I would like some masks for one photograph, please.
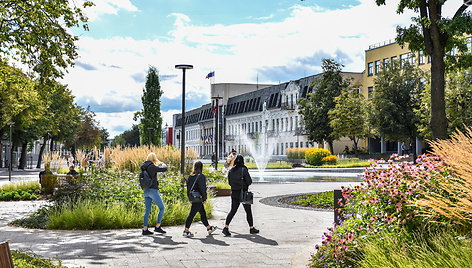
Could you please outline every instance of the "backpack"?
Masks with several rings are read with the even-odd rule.
[[[142,169],[140,174],[139,181],[140,185],[143,190],[148,189],[152,186],[152,179],[150,175],[147,170],[147,166],[145,169]]]

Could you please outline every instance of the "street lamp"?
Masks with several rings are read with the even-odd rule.
[[[12,126],[16,123],[14,122],[9,122],[10,129],[9,133],[10,145],[10,158],[8,170],[9,170],[9,181],[11,181],[12,162],[12,158],[13,154],[12,149],[13,149],[12,140]]]
[[[193,69],[193,65],[185,64],[179,64],[174,66],[177,69],[181,69],[183,72],[182,93],[182,114],[181,125],[182,123],[181,130],[181,175],[184,176],[185,166],[185,78],[186,70],[189,69]]]
[[[216,157],[215,170],[219,169],[218,168],[219,150],[218,151],[219,147],[219,100],[224,98],[219,96],[218,96],[214,96],[210,98],[213,100],[215,100],[215,105],[214,109],[215,115],[215,128],[214,132],[215,138],[215,153]]]

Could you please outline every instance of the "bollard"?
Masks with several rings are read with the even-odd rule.
[[[12,258],[9,246],[8,241],[6,241],[0,243],[0,268],[14,268]]]
[[[341,200],[341,203],[344,204],[345,202],[345,201],[342,195],[342,191],[340,190],[334,190],[334,221],[335,225],[339,225],[341,222],[345,220],[341,213],[340,213],[343,207],[343,206],[340,205],[338,201]]]

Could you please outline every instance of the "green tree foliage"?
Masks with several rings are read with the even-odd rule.
[[[322,145],[324,141],[328,142],[331,152],[333,152],[333,140],[334,142],[333,130],[330,124],[330,120],[327,113],[335,107],[334,98],[338,96],[341,92],[341,89],[347,87],[349,83],[342,78],[341,73],[341,69],[343,66],[330,59],[323,59],[322,67],[323,73],[321,77],[314,82],[313,87],[313,93],[308,94],[306,98],[301,98],[299,104],[300,113],[303,117],[303,123],[309,135],[309,139]]]
[[[98,124],[94,117],[95,117],[95,113],[91,111],[88,107],[86,110],[81,110],[82,117],[81,124],[76,135],[75,140],[75,146],[80,149],[87,151],[91,150],[95,147],[100,148],[102,140],[102,133]]]
[[[413,51],[423,50],[426,54],[431,56],[431,119],[430,124],[433,139],[443,139],[447,138],[447,124],[445,98],[445,83],[446,57],[447,52],[455,48],[462,52],[452,57],[447,57],[452,67],[457,66],[471,66],[472,62],[472,55],[469,53],[464,53],[467,49],[465,42],[464,34],[472,34],[472,17],[470,12],[466,12],[467,6],[465,3],[458,8],[452,18],[446,18],[442,16],[442,11],[447,0],[400,0],[398,6],[397,13],[403,13],[405,9],[410,9],[420,14],[413,18],[414,23],[407,28],[397,27],[397,40],[400,45],[408,44],[409,49]],[[381,5],[385,4],[386,0],[376,0],[377,5]]]
[[[333,130],[332,136],[336,139],[343,137],[348,137],[354,144],[354,151],[357,156],[358,154],[358,144],[360,139],[368,137],[369,133],[367,113],[366,99],[359,93],[360,85],[353,85],[343,88],[340,95],[334,98],[335,108],[329,111],[330,126]]]
[[[137,112],[134,117],[134,121],[140,119],[139,130],[140,130],[141,144],[152,145],[161,145],[162,121],[160,106],[160,99],[163,92],[160,87],[158,72],[155,67],[151,66],[148,71],[145,87],[143,90],[142,102],[143,106],[143,110]]]
[[[448,121],[448,133],[449,135],[458,130],[465,132],[465,126],[472,126],[472,67],[465,70],[455,70],[448,73],[446,79],[445,100],[446,98],[446,113]],[[431,101],[431,85],[427,84],[424,91],[421,94],[421,106],[416,110],[416,114],[419,116],[420,120],[418,127],[419,132],[422,137],[426,139],[431,139],[431,131],[428,126],[431,116],[430,111]]]
[[[89,29],[85,23],[87,19],[82,12],[81,8],[77,6],[74,0],[70,1],[66,1],[44,0],[40,1],[28,0],[2,0],[0,3],[0,55],[11,57],[28,65],[35,72],[43,77],[61,77],[64,69],[74,64],[74,60],[77,56],[75,41],[79,38],[70,34],[69,28],[82,24],[85,30]],[[93,4],[89,1],[84,1],[82,7],[85,8]]]
[[[418,134],[417,127],[419,119],[414,110],[419,108],[420,102],[420,93],[423,89],[423,85],[421,81],[423,74],[421,70],[407,62],[394,61],[388,69],[381,72],[375,79],[375,88],[371,102],[371,126],[376,129],[377,134],[391,141],[409,141],[412,148]]]
[[[116,136],[115,137],[112,142],[112,146],[118,146],[118,145],[122,146],[126,146],[135,147],[140,145],[140,137],[138,125],[133,125],[131,129],[125,131],[121,134]]]

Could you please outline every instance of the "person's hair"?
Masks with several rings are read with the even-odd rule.
[[[242,155],[237,155],[234,161],[234,165],[235,167],[244,166],[244,159]]]
[[[72,165],[68,168],[71,169],[71,168],[74,169],[75,167],[76,166]]]
[[[153,152],[152,152],[148,154],[146,161],[150,161],[154,163],[155,164],[156,164],[158,163],[158,159],[155,153]]]
[[[233,149],[232,148],[231,153],[236,152],[236,151],[237,150]]]
[[[194,164],[192,175],[196,175],[197,174],[202,173],[203,169],[203,165],[201,161],[196,161]]]

